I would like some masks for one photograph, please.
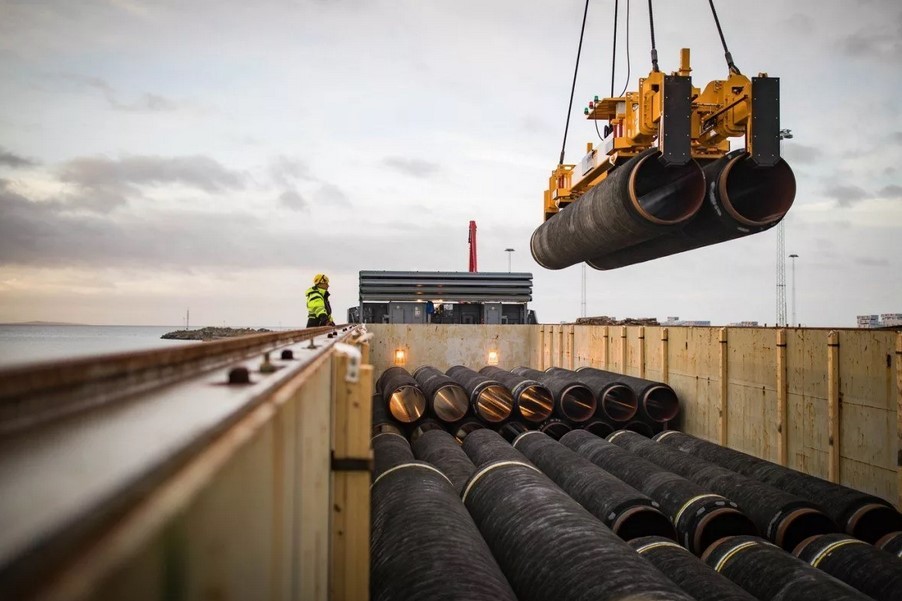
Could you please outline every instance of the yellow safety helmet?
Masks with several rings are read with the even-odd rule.
[[[314,276],[313,280],[313,284],[317,286],[321,284],[329,285],[329,277],[322,273],[319,273]]]

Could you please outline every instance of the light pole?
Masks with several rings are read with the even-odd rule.
[[[506,248],[505,250],[508,254],[508,272],[511,273],[511,258],[512,254],[515,250],[516,249],[510,248]]]
[[[796,260],[800,256],[794,253],[789,255],[789,257],[792,261],[792,305],[792,324],[798,325],[796,313]]]
[[[785,219],[779,222],[777,234],[776,271],[776,324],[778,327],[787,325],[786,302],[785,262]],[[781,129],[779,133],[781,156],[782,154],[782,141],[785,139],[792,139],[793,135],[790,129]]]

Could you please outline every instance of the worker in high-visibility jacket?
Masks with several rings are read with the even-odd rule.
[[[308,315],[307,327],[334,325],[328,291],[329,283],[329,279],[325,274],[319,273],[313,277],[313,287],[307,290],[306,294]]]

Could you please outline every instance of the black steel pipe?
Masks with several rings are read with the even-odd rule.
[[[639,401],[638,397],[631,387],[614,379],[608,378],[589,371],[573,371],[562,368],[553,367],[546,370],[546,373],[557,373],[574,378],[591,388],[597,400],[598,407],[596,413],[596,417],[614,422],[629,422],[638,412]]]
[[[383,401],[387,406],[390,413],[394,418],[403,423],[413,423],[424,415],[426,407],[426,399],[417,382],[405,368],[396,366],[386,369],[377,381],[377,389],[381,392]]]
[[[820,505],[843,531],[872,544],[888,533],[902,530],[902,515],[888,502],[880,498],[834,483],[737,451],[676,431],[666,431],[655,436],[655,440],[742,474],[756,479]]]
[[[434,430],[444,430],[444,425],[437,420],[427,417],[425,417],[414,424],[411,428],[409,438],[411,445],[426,432]]]
[[[643,421],[635,420],[623,425],[622,430],[630,431],[640,435],[646,438],[651,438],[655,433],[652,425]]]
[[[902,558],[902,532],[893,532],[884,536],[874,543],[876,548],[894,555],[897,557]]]
[[[457,423],[449,426],[448,425],[448,430],[461,444],[469,434],[475,431],[485,428],[485,425],[479,420],[475,418],[466,418]]]
[[[624,540],[655,535],[676,541],[676,533],[670,520],[660,511],[656,502],[543,433],[534,431],[521,434],[511,445],[538,467],[570,496],[578,502]]]
[[[719,573],[725,576],[760,600],[801,601],[873,601],[868,597],[822,571],[816,569],[765,540],[754,536],[735,536],[722,539],[711,545],[702,557],[702,561]]]
[[[404,429],[403,425],[396,421],[393,417],[389,415],[382,397],[381,392],[373,395],[371,404],[372,408],[372,436],[384,432],[390,432],[403,435]]]
[[[649,149],[612,169],[605,179],[537,228],[531,236],[530,249],[535,261],[547,269],[560,269],[621,250],[672,231],[693,217],[702,206],[705,190],[704,176],[700,167],[693,161],[681,166],[666,167],[659,159],[661,153],[656,149]]]
[[[902,564],[899,560],[867,543],[846,534],[837,533],[812,537],[802,542],[793,553],[796,557],[842,581],[878,601],[902,601]]]
[[[604,270],[642,262],[762,232],[778,224],[792,206],[796,191],[796,183],[791,167],[782,159],[773,167],[758,167],[741,148],[703,166],[707,189],[703,205],[696,215],[682,227],[657,238],[587,261],[591,267]]]
[[[463,490],[464,485],[475,470],[475,466],[470,460],[457,441],[450,433],[442,430],[432,430],[425,433],[412,444],[413,452],[417,459],[428,462],[439,469],[450,481],[459,495]]]
[[[520,601],[612,601],[617,600],[690,601],[691,597],[639,557],[619,538],[494,433],[492,434],[521,460],[514,460],[504,451],[480,467],[467,483],[462,498]],[[466,440],[464,447],[468,454],[478,446],[470,443],[475,433]],[[481,452],[479,457],[471,456],[475,464],[490,456],[490,452]]]
[[[539,426],[538,430],[544,433],[555,440],[559,440],[563,436],[572,430],[572,427],[567,423],[559,419],[551,418]]]
[[[524,423],[516,421],[510,421],[498,428],[498,433],[511,444],[520,434],[530,430]]]
[[[495,424],[502,422],[510,416],[513,410],[514,400],[509,390],[501,383],[462,365],[457,365],[448,369],[446,374],[462,386],[467,391],[472,409],[474,414],[487,422]]]
[[[371,443],[374,450],[374,457],[372,475],[374,481],[381,475],[395,466],[414,461],[414,456],[409,443],[405,437],[394,433],[386,432],[373,437]]]
[[[705,488],[735,501],[752,520],[761,534],[784,549],[791,551],[802,541],[812,536],[837,532],[837,526],[823,511],[821,507],[802,498],[733,471],[628,431],[620,431],[609,436],[608,440],[643,458],[650,460],[663,468],[686,478]]]
[[[604,438],[616,430],[615,426],[607,421],[601,420],[593,420],[580,425],[581,428],[597,436]]]
[[[679,400],[674,390],[665,383],[607,371],[589,367],[580,367],[575,371],[580,377],[591,378],[601,381],[606,380],[623,384],[630,387],[638,397],[641,414],[656,422],[666,422],[675,418],[678,414],[680,409]]]
[[[586,422],[592,418],[596,411],[597,401],[591,389],[573,376],[563,374],[543,372],[526,367],[517,367],[511,371],[520,376],[540,381],[551,391],[554,399],[554,413],[557,417],[576,423]]]
[[[757,533],[756,527],[733,501],[704,488],[622,448],[583,430],[575,430],[562,437],[561,443],[610,473],[658,502],[662,511],[671,519],[679,536],[679,542],[698,556],[713,542],[726,536]]]
[[[482,601],[516,601],[516,597],[487,545],[454,488],[440,471],[428,463],[411,460],[393,465],[376,479],[371,488],[371,513],[372,517],[370,599],[374,601],[398,601],[444,599],[472,599]],[[374,440],[374,457],[377,464],[390,463],[382,455],[384,448],[381,440],[401,438],[393,435],[383,435]]]
[[[520,452],[515,449],[497,432],[488,429],[484,429],[473,433],[466,438],[462,445],[462,449],[478,469],[489,463],[500,460],[517,461],[532,465]]]
[[[714,571],[683,547],[665,538],[654,536],[631,539],[628,543],[639,555],[645,558],[697,601],[756,601],[755,597],[728,579]]]
[[[428,401],[429,412],[439,420],[445,423],[457,422],[465,416],[469,409],[469,398],[467,392],[456,382],[439,370],[431,366],[421,366],[412,374],[425,394]]]
[[[479,372],[485,376],[498,381],[508,388],[514,397],[517,411],[524,420],[533,423],[539,423],[547,419],[551,416],[554,406],[554,400],[551,391],[540,382],[523,377],[503,369],[493,366],[485,366]]]

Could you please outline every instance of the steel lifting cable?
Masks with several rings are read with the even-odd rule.
[[[659,70],[655,39],[654,22],[652,0],[648,0],[649,17],[651,41],[651,56],[653,71],[658,72]]]
[[[713,0],[709,0],[709,4],[713,15],[718,32],[724,49],[726,62],[730,71],[737,74],[741,74],[740,70],[734,64],[731,54],[728,49],[728,48],[716,10]]]
[[[571,89],[570,102],[569,102],[561,152],[559,160],[559,165],[563,165],[564,161],[566,143],[574,96],[580,58],[589,4],[589,0],[586,0],[583,17],[573,79]]]

